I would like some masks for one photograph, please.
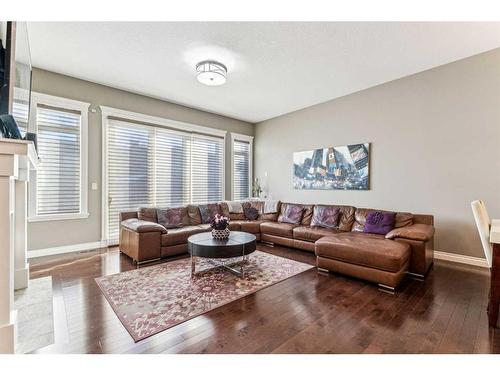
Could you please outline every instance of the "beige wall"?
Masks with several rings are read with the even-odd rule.
[[[248,135],[254,135],[254,126],[248,123],[155,99],[139,95],[78,79],[34,68],[33,75],[33,90],[39,92],[91,103],[91,108],[97,109],[101,105],[162,117],[175,120]],[[89,120],[88,201],[90,215],[88,219],[29,223],[28,232],[28,248],[31,250],[100,241],[101,236],[101,115],[98,110],[96,113],[89,113]],[[230,154],[226,152],[226,197],[231,198],[231,181]],[[98,191],[94,191],[89,188],[92,182],[98,182]],[[230,143],[230,134],[227,133],[227,147]]]
[[[485,199],[491,217],[500,218],[500,49],[492,51],[391,82],[257,124],[255,144],[255,176],[260,178],[272,196],[282,200],[298,202],[351,204],[356,206],[434,214],[436,226],[436,250],[479,257],[483,255],[471,212],[470,200]],[[371,141],[371,191],[314,191],[294,190],[292,186],[292,153],[296,151]]]

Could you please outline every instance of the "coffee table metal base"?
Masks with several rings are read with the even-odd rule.
[[[191,256],[191,277],[194,277],[207,271],[220,267],[222,267],[228,270],[234,274],[242,278],[245,276],[245,265],[247,265],[249,260],[249,255],[242,255],[239,260],[234,260],[234,258],[226,259],[203,258],[205,259],[213,265],[213,267],[208,267],[198,271],[196,271],[196,256]]]

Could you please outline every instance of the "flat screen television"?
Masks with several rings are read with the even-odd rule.
[[[0,48],[0,71],[0,84],[1,88],[0,93],[0,115],[9,115],[13,117],[14,122],[18,127],[19,132],[12,131],[10,134],[20,134],[23,138],[28,130],[31,97],[32,69],[28,30],[28,26],[26,22],[2,22],[0,24],[0,37],[2,44]],[[13,124],[10,120],[8,123]]]

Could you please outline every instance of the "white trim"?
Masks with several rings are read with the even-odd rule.
[[[150,124],[154,126],[162,126],[190,132],[195,132],[213,136],[224,137],[226,136],[227,131],[212,128],[178,121],[160,117],[119,109],[104,106],[100,106],[101,112],[103,118],[111,116],[119,118],[126,119],[143,123]]]
[[[254,137],[252,136],[242,134],[233,132],[231,132],[231,138],[237,140],[248,142],[252,144],[253,144]]]
[[[109,204],[108,197],[109,193],[108,180],[108,155],[107,151],[108,141],[107,137],[109,116],[120,119],[134,121],[154,127],[165,127],[174,132],[177,130],[184,133],[187,132],[196,133],[196,136],[204,136],[208,137],[213,136],[223,138],[223,160],[222,177],[223,181],[222,188],[222,200],[225,200],[226,188],[226,145],[227,131],[212,128],[149,115],[105,106],[100,106],[101,113],[102,141],[101,153],[102,165],[101,184],[102,188],[101,205],[101,243],[109,245],[113,245],[115,241],[109,241],[108,237],[108,218]],[[192,169],[192,164],[190,161],[190,166]],[[192,152],[189,156],[192,157]]]
[[[79,244],[62,246],[49,248],[32,250],[28,250],[28,258],[35,258],[44,256],[75,252],[85,251],[105,247],[99,240],[95,242],[83,243]]]
[[[108,240],[107,235],[108,233],[108,211],[109,207],[108,194],[109,196],[108,187],[108,159],[107,146],[108,138],[107,140],[108,126],[108,116],[107,112],[103,111],[101,106],[101,129],[102,127],[101,136],[101,161],[102,159],[101,168],[101,191],[102,189],[101,198],[101,242],[108,244]]]
[[[28,221],[31,222],[55,221],[62,220],[67,220],[84,219],[89,217],[89,213],[87,212],[81,212],[83,213],[65,214],[43,215],[36,216],[32,217],[28,217]]]
[[[231,144],[230,148],[231,156],[231,199],[235,201],[234,192],[234,141],[236,140],[250,143],[249,144],[249,187],[249,198],[253,197],[252,196],[253,176],[253,141],[254,137],[242,134],[236,133],[231,132]]]
[[[91,103],[60,97],[42,93],[38,92],[32,92],[32,98],[38,102],[42,102],[43,104],[52,106],[64,109],[69,109],[79,111],[88,110],[91,104]]]
[[[474,257],[470,256],[462,255],[446,252],[434,251],[434,258],[447,261],[458,263],[471,265],[485,268],[489,268],[488,264],[485,258]]]
[[[80,112],[81,116],[80,121],[80,212],[74,214],[36,215],[36,173],[33,173],[32,180],[30,184],[29,198],[29,222],[79,219],[88,218],[89,215],[88,210],[88,114],[90,103],[75,100],[46,94],[37,92],[33,92],[31,98],[28,126],[28,131],[38,133],[36,121],[38,104],[48,105],[49,106],[69,110],[74,110]]]

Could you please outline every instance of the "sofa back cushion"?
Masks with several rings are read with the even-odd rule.
[[[351,231],[353,225],[355,221],[355,214],[356,208],[352,206],[337,205],[333,205],[333,207],[335,207],[339,208],[340,212],[340,216],[339,220],[338,229],[345,232]]]
[[[315,205],[302,205],[304,209],[302,218],[301,222],[301,226],[302,225],[308,226],[311,225],[311,221],[313,216],[314,206]]]
[[[219,213],[224,216],[229,217],[230,213],[230,211],[228,203],[224,201],[225,202],[220,202],[218,203],[219,207]]]
[[[156,224],[157,220],[157,212],[156,208],[140,207],[137,212],[137,218],[140,220],[155,222]]]
[[[390,212],[390,211],[379,210],[363,208],[357,208],[355,211],[355,221],[352,227],[352,231],[360,232],[364,232],[365,225],[367,216],[371,211]],[[413,224],[413,216],[411,213],[403,212],[397,212],[395,216],[395,222],[394,227],[397,228],[408,226]]]
[[[297,204],[286,203],[282,203],[280,209],[280,213],[278,217],[278,222],[294,224],[300,224],[303,216],[304,210],[303,205]]]
[[[209,203],[207,204],[199,205],[199,209],[201,217],[201,220],[202,224],[210,224],[212,220],[216,214],[220,213],[219,209],[219,205],[216,203]]]
[[[190,221],[190,225],[198,225],[202,224],[202,221],[200,211],[197,205],[188,205],[187,208],[188,214]]]
[[[245,216],[243,212],[241,213],[230,213],[229,216],[230,220],[233,221],[237,221],[246,220],[245,217]]]
[[[171,207],[173,208],[157,209],[157,213],[158,223],[162,225],[168,229],[179,228],[184,226],[188,226],[190,223],[187,207]]]
[[[424,224],[433,226],[434,224],[434,219],[433,215],[423,214],[414,214],[413,217],[413,224]]]
[[[318,205],[314,206],[312,218],[309,226],[315,227],[319,227],[331,229],[336,229],[338,226],[341,213],[339,208],[334,206]]]

